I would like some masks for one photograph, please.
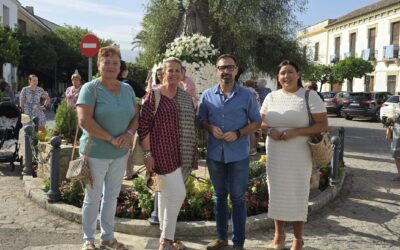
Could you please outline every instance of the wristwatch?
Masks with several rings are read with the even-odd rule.
[[[271,136],[272,129],[270,127],[267,132],[267,136]]]

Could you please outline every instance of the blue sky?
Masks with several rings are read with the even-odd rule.
[[[92,31],[101,38],[110,38],[120,45],[123,58],[128,61],[134,61],[137,51],[131,51],[132,45],[130,44],[137,33],[141,28],[141,21],[144,14],[145,6],[150,0],[70,0],[66,1],[52,0],[18,0],[24,6],[33,6],[35,14],[55,23],[61,25],[65,24],[87,28]],[[376,0],[309,0],[305,13],[298,15],[298,19],[302,22],[303,26],[307,26],[315,24],[323,20],[342,16],[351,11],[378,1]]]

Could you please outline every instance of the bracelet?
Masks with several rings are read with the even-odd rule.
[[[115,139],[114,136],[110,136],[112,137],[107,141],[110,143],[112,143],[112,140]]]
[[[143,157],[145,158],[152,157],[152,154],[150,150],[146,151],[144,151]]]
[[[126,133],[131,136],[134,136],[134,134],[132,130],[128,129],[127,131],[126,129]]]
[[[239,128],[237,131],[236,129],[236,134],[238,140],[241,136],[241,134]]]
[[[272,129],[270,128],[268,128],[267,135],[267,136],[271,136]]]

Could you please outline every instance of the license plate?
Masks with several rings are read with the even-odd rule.
[[[360,104],[358,103],[351,103],[350,107],[351,106],[360,106]]]

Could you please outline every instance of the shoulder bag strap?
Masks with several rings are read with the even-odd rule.
[[[153,114],[154,116],[156,113],[160,102],[161,96],[161,90],[159,89],[154,89],[155,99],[155,108]]]
[[[306,104],[309,120],[309,125],[312,125],[314,122],[310,111],[309,102],[309,94],[310,90],[306,90],[305,97]]]
[[[72,161],[75,153],[75,151],[76,145],[79,128],[79,124],[77,120],[77,122],[76,131],[74,141],[71,158]],[[89,138],[84,150],[85,160],[87,160],[90,149],[90,145],[92,141],[92,138],[89,134]],[[93,112],[94,112],[96,104],[97,95],[97,91],[96,89],[97,83],[95,83],[93,87],[94,104],[94,108]]]

